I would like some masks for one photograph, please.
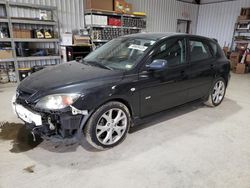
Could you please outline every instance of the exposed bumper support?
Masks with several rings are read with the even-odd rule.
[[[16,103],[16,99],[14,95],[12,102],[13,109],[17,116],[24,121],[26,126],[31,131],[34,140],[36,139],[35,135],[38,135],[46,139],[50,139],[50,137],[53,141],[55,137],[58,140],[75,138],[84,126],[89,116],[89,110],[80,110],[74,107],[75,106],[70,106],[69,110],[60,111],[52,112],[54,111],[42,112],[31,107],[27,103],[27,106],[23,106],[22,104]]]
[[[71,105],[70,106],[72,110],[72,114],[75,115],[79,114],[84,115],[88,115],[88,111],[86,110],[80,110],[76,108]]]

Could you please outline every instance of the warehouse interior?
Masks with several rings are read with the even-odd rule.
[[[245,0],[0,0],[0,154],[0,188],[19,187],[126,187],[237,187],[248,188],[250,184],[250,103],[249,99],[250,87],[250,0]],[[17,117],[13,111],[12,106],[13,97],[19,84],[40,72],[62,64],[78,63],[105,44],[114,39],[127,35],[152,32],[157,33],[182,33],[207,37],[217,41],[230,65],[230,78],[224,100],[219,106],[213,108],[205,105],[200,101],[195,101],[163,111],[154,115],[139,125],[130,128],[127,138],[120,144],[114,148],[103,151],[98,151],[89,146],[84,138],[81,143],[68,141],[51,141],[40,138],[35,138],[30,131],[26,129],[24,121]]]

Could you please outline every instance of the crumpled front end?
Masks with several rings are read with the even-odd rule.
[[[29,100],[33,96],[35,92],[29,91],[17,90],[17,94],[13,98],[12,102],[14,111],[19,118],[24,121],[27,128],[30,129],[33,135],[38,135],[45,139],[51,139],[49,140],[58,139],[66,139],[75,138],[81,126],[82,121],[88,114],[88,112],[79,110],[72,106],[66,108],[61,110],[41,110],[36,108],[35,104]]]

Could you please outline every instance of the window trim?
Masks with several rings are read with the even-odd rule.
[[[181,66],[185,66],[189,64],[188,57],[188,53],[187,38],[184,36],[180,37],[176,36],[173,37],[170,37],[161,41],[159,41],[159,43],[148,53],[150,54],[146,60],[140,68],[140,69],[139,73],[140,72],[145,70],[145,66],[151,59],[156,53],[157,51],[163,43],[165,43],[169,40],[175,39],[178,40],[184,40],[185,48],[185,54],[186,52],[184,63],[174,65],[170,66],[170,68],[181,67]],[[153,54],[152,52],[153,50]]]

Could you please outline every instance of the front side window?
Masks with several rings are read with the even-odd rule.
[[[169,39],[165,41],[167,42],[162,43],[159,48],[156,52],[153,57],[153,60],[158,59],[162,59],[167,60],[169,66],[173,66],[182,64],[186,62],[186,51],[185,40],[183,39]]]
[[[126,70],[132,69],[138,62],[151,48],[155,42],[154,40],[145,39],[141,38],[117,38],[107,43],[93,52],[88,55],[88,56],[84,58],[84,61],[90,64],[99,64],[99,65],[107,67],[111,69]]]
[[[190,46],[190,61],[192,62],[201,61],[212,57],[212,55],[208,45],[206,43],[196,40],[190,40],[189,44]]]

